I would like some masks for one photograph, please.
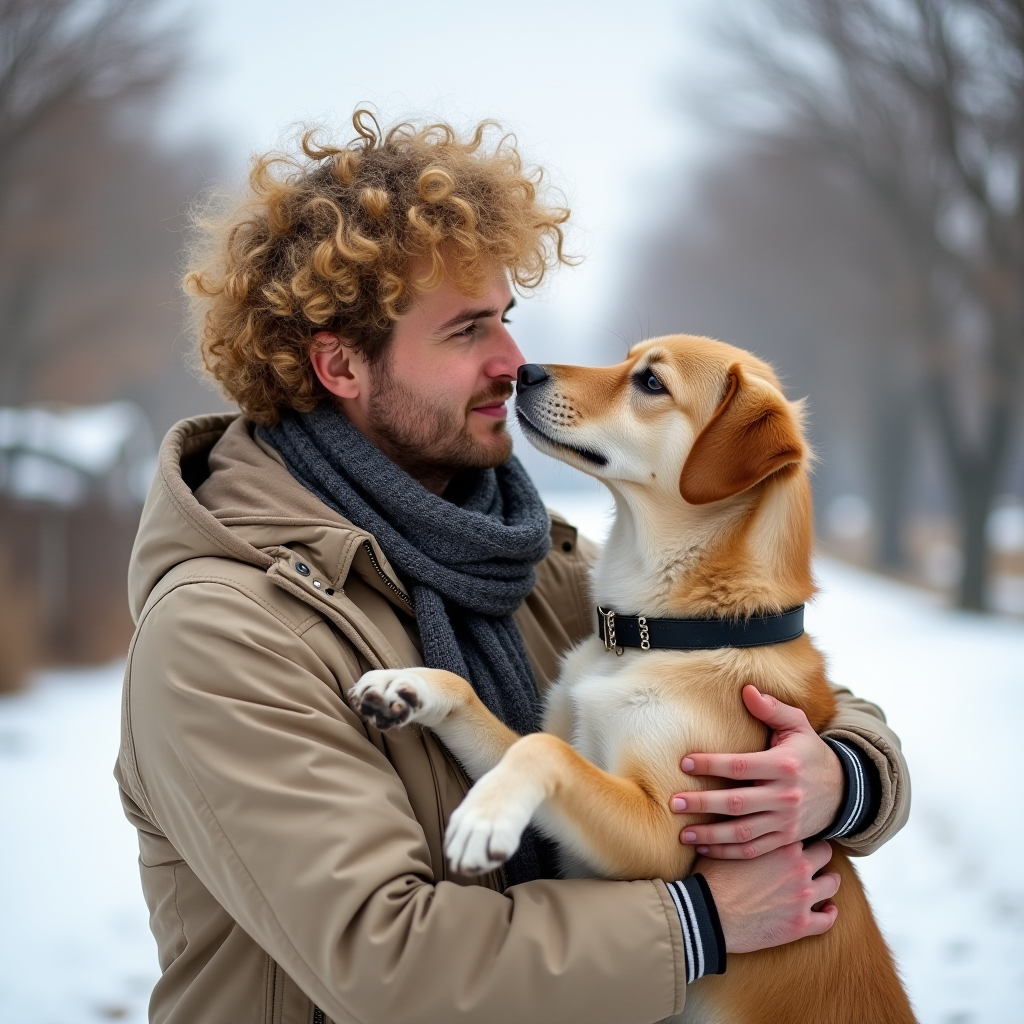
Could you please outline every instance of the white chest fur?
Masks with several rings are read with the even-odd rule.
[[[621,657],[606,651],[600,640],[592,637],[568,655],[559,679],[548,696],[548,728],[564,737],[590,762],[615,775],[630,774],[628,761],[663,765],[658,774],[677,773],[680,758],[691,749],[689,745],[708,723],[695,693],[690,700],[684,678],[688,673],[679,652],[644,652],[626,649]]]

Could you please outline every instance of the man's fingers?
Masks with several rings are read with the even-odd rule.
[[[749,843],[773,831],[776,817],[770,813],[746,815],[740,820],[688,826],[682,830],[680,838],[683,843],[688,845],[743,844]]]
[[[834,904],[828,903],[818,911],[812,911],[809,915],[800,937],[824,934],[834,925],[838,915],[838,909]]]
[[[731,843],[699,844],[695,847],[700,855],[717,860],[750,860],[789,844],[790,840],[780,832],[770,832],[749,842],[743,843]]]
[[[803,850],[813,868],[813,873],[815,874],[827,865],[831,859],[832,855],[832,849],[828,842],[824,841],[818,841]]]
[[[694,776],[713,776],[740,781],[769,781],[794,778],[800,770],[800,763],[792,756],[773,748],[769,750],[745,754],[712,754],[696,753],[688,755],[681,760],[682,772]]]
[[[830,900],[837,894],[841,883],[841,876],[835,872],[825,872],[812,880],[813,900],[814,905]]]
[[[794,805],[794,799],[799,800],[799,790],[792,791],[776,786],[747,786],[703,791],[693,791],[676,794],[670,799],[670,807],[674,813],[707,813],[728,815],[733,817],[770,811],[778,811]]]
[[[768,725],[775,731],[809,728],[806,716],[802,710],[786,704],[767,694],[762,694],[754,685],[746,685],[741,694],[747,710],[756,718]]]

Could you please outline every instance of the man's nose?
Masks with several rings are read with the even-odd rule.
[[[517,392],[521,392],[530,387],[538,385],[542,383],[548,379],[548,374],[544,368],[538,364],[527,363],[519,367],[517,374]]]
[[[496,338],[498,342],[497,348],[493,349],[484,370],[488,377],[509,379],[515,376],[516,370],[523,362],[525,358],[514,339],[505,326],[501,324],[500,331]]]

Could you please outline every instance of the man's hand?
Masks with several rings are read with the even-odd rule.
[[[831,928],[838,915],[838,909],[828,901],[838,892],[841,877],[832,871],[814,877],[831,859],[831,849],[827,842],[817,842],[804,850],[801,843],[793,843],[748,863],[698,860],[694,868],[703,874],[711,890],[719,916],[728,952],[743,953],[780,945],[811,935],[819,935]]]
[[[680,836],[681,842],[696,846],[699,854],[718,859],[747,859],[757,857],[822,831],[834,820],[843,797],[844,775],[837,756],[810,726],[804,713],[747,685],[741,697],[750,713],[773,729],[770,750],[746,754],[689,754],[681,762],[682,771],[690,775],[713,776],[755,784],[749,786],[674,794],[669,804],[676,813],[711,813],[731,816],[735,820],[685,827]]]

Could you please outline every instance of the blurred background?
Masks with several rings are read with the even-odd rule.
[[[432,3],[218,0],[0,0],[0,693],[0,902],[0,1019],[21,1024],[143,1018],[156,964],[134,868],[133,835],[121,818],[109,772],[117,742],[117,685],[131,629],[124,592],[127,561],[160,437],[177,418],[226,407],[193,369],[180,292],[180,253],[190,202],[205,189],[238,185],[253,152],[290,144],[301,124],[321,123],[346,138],[352,107],[368,101],[383,118],[443,118],[463,127],[497,117],[567,196],[574,212],[570,248],[586,257],[516,309],[514,332],[531,361],[615,363],[636,340],[672,331],[712,335],[753,350],[779,368],[791,397],[809,396],[822,592],[811,616],[837,680],[884,705],[906,745],[915,779],[915,815],[907,830],[862,869],[924,1022],[1024,1022],[1024,886],[1012,855],[1023,825],[1005,822],[1024,706],[1024,8],[1015,0],[593,0],[522,0],[513,7],[450,0]],[[607,527],[607,503],[596,484],[516,443],[548,500],[600,540]],[[882,624],[866,641],[862,621]]]

